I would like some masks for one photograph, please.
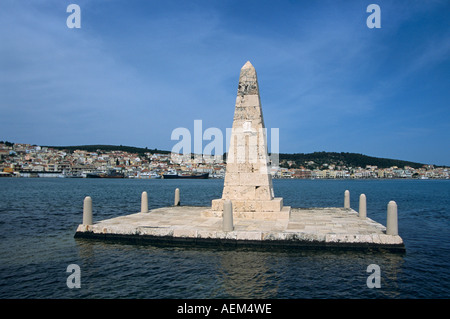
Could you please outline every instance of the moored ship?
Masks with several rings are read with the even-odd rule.
[[[168,174],[163,174],[162,177],[164,179],[208,179],[209,175],[209,173],[170,173]]]
[[[123,173],[113,170],[105,174],[101,175],[102,178],[123,178],[126,176]]]
[[[90,173],[86,173],[86,178],[101,178],[101,174],[103,173],[99,173],[91,172]]]
[[[86,178],[124,178],[125,176],[123,173],[115,171],[110,171],[106,173],[88,173],[86,174]]]

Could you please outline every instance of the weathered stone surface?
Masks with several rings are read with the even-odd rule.
[[[349,245],[361,245],[374,248],[378,246],[385,248],[394,247],[396,251],[404,248],[401,237],[386,234],[384,226],[370,219],[361,219],[355,211],[342,208],[319,208],[303,209],[295,208],[289,209],[290,215],[287,219],[276,219],[269,214],[277,214],[281,212],[241,212],[242,216],[233,219],[234,227],[233,231],[223,231],[221,211],[214,211],[207,207],[174,206],[155,209],[145,213],[139,213],[114,218],[98,222],[93,225],[79,225],[76,232],[77,236],[93,236],[98,235],[102,237],[119,235],[135,237],[150,236],[154,238],[168,238],[184,240],[190,240],[195,243],[203,240],[208,241],[244,242],[274,243],[278,246],[309,245],[324,247],[329,244],[338,247],[349,247]],[[248,213],[252,216],[244,216]]]
[[[177,228],[173,230],[173,236],[176,237],[197,238],[197,230],[193,229]]]
[[[256,71],[251,63],[247,62],[242,68],[240,74],[231,136],[223,191],[221,199],[212,200],[211,207],[213,211],[223,211],[223,200],[231,200],[233,204],[233,216],[239,218],[265,218],[284,219],[289,216],[289,212],[283,211],[283,201],[279,198],[275,198],[271,176],[268,169],[269,163],[268,158],[266,132],[262,112]],[[266,214],[266,212],[279,212],[279,214]],[[260,212],[265,214],[256,214]]]
[[[236,238],[238,240],[255,240],[260,241],[262,236],[260,231],[242,231],[240,232],[238,232]]]

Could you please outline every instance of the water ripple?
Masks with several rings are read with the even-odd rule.
[[[180,188],[183,205],[209,205],[211,200],[220,197],[223,180],[194,181],[50,179],[5,179],[0,180],[0,233],[0,298],[267,298],[450,298],[450,271],[447,265],[450,256],[449,219],[450,183],[446,181],[349,181],[324,181],[274,180],[276,195],[284,197],[284,202],[294,207],[327,206],[342,206],[344,189],[351,190],[351,207],[358,208],[357,194],[365,193],[368,200],[368,216],[384,224],[388,200],[396,200],[399,207],[399,230],[406,243],[407,252],[403,255],[368,252],[292,251],[254,251],[247,249],[218,249],[163,247],[144,245],[129,245],[74,239],[73,234],[82,217],[82,201],[85,196],[92,195],[94,206],[94,220],[113,217],[136,212],[140,209],[140,193],[145,190],[149,195],[149,206],[153,208],[172,205],[174,188]],[[68,274],[65,270],[69,264],[79,264],[81,271],[81,289],[69,289],[66,285]],[[378,264],[381,270],[381,289],[371,289],[366,286],[367,268],[371,264]]]

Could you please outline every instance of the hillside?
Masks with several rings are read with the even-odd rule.
[[[424,164],[408,161],[374,157],[356,153],[347,153],[343,152],[339,153],[335,152],[316,152],[312,153],[279,154],[280,166],[289,167],[286,161],[292,161],[290,168],[296,168],[303,167],[311,169],[317,168],[321,168],[323,164],[333,165],[345,167],[360,167],[364,168],[368,165],[375,166],[379,168],[388,168],[394,166],[400,167],[409,166],[415,168],[423,167]]]
[[[325,164],[346,167],[365,167],[368,165],[376,166],[379,168],[386,168],[394,166],[400,167],[409,166],[415,168],[423,167],[423,163],[412,162],[408,161],[384,158],[379,158],[356,153],[340,152],[342,153],[332,152],[316,152],[312,153],[295,153],[293,154],[279,153],[280,166],[285,167],[298,168],[302,167],[311,169],[320,168]],[[132,153],[136,153],[142,155],[147,152],[154,153],[168,154],[170,151],[161,150],[119,145],[83,145],[79,146],[47,146],[52,148],[70,151],[79,150],[83,150],[91,152],[96,152],[97,150],[108,151],[122,151]],[[289,160],[291,165],[286,164]]]
[[[78,146],[48,146],[46,147],[72,152],[76,150],[82,150],[90,152],[95,152],[99,150],[107,152],[112,151],[122,151],[130,153],[136,153],[142,155],[149,152],[152,153],[168,154],[171,151],[163,151],[163,150],[143,148],[128,146],[118,145],[120,146],[112,145],[82,145]]]

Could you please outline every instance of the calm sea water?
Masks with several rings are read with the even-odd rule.
[[[174,188],[180,188],[182,204],[209,206],[211,200],[221,196],[223,180],[125,180],[103,179],[27,179],[1,178],[0,186],[0,298],[250,298],[254,299],[277,298],[283,299],[298,298],[450,298],[450,270],[448,266],[450,259],[450,180],[274,180],[275,195],[283,197],[285,205],[296,207],[314,207],[343,206],[344,190],[351,190],[351,207],[357,210],[359,194],[364,193],[367,197],[367,213],[369,217],[385,225],[387,203],[391,200],[397,201],[399,213],[399,232],[405,243],[407,252],[403,254],[371,252],[303,251],[254,251],[250,249],[185,248],[122,244],[74,239],[75,230],[82,220],[82,201],[87,194],[93,198],[94,221],[139,212],[141,191],[148,191],[150,208],[172,205]],[[81,289],[69,289],[65,283],[69,275],[66,271],[68,264],[78,264],[81,270]],[[369,275],[366,270],[369,264],[378,264],[381,270],[381,288],[368,288],[366,282]]]

